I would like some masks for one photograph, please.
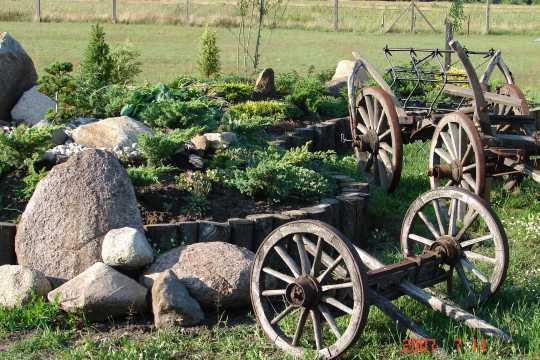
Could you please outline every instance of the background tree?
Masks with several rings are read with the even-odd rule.
[[[199,54],[198,64],[199,70],[203,76],[207,77],[207,78],[214,74],[219,73],[221,67],[220,62],[220,51],[217,45],[217,32],[209,30],[208,26],[206,26],[205,30],[201,37],[201,41],[200,45]]]
[[[462,28],[463,22],[465,18],[464,11],[464,5],[463,0],[452,0],[451,6],[449,12],[450,23],[451,23],[453,31],[456,32],[460,31]]]

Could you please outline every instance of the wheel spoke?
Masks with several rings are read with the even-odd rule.
[[[454,149],[452,145],[452,141],[449,135],[445,132],[441,132],[440,135],[443,140],[444,143],[453,160],[456,159],[456,154],[454,153]]]
[[[456,270],[461,281],[467,292],[467,295],[470,296],[474,294],[473,290],[471,286],[470,282],[466,276],[466,275],[461,264],[457,263],[455,267]]]
[[[393,156],[393,151],[392,147],[385,142],[380,142],[379,144],[380,148],[387,152],[388,153],[392,156]]]
[[[435,241],[426,238],[419,235],[413,234],[409,234],[409,238],[415,241],[419,242],[428,246],[431,246],[434,242]]]
[[[455,235],[458,214],[457,213],[457,203],[459,200],[452,198],[450,206],[450,218],[449,222],[448,235],[453,236]]]
[[[331,273],[339,264],[342,260],[343,258],[340,254],[333,263],[317,278],[317,281],[321,284],[329,273]]]
[[[390,135],[391,131],[391,129],[387,129],[383,134],[379,135],[379,141],[383,141],[383,140],[386,136]]]
[[[310,273],[311,276],[316,276],[316,275],[319,271],[320,264],[321,260],[322,250],[322,238],[318,237],[313,263]],[[303,238],[304,242],[305,245],[311,243],[305,238]]]
[[[376,161],[377,165],[378,175],[380,185],[384,188],[386,188],[388,182],[386,168],[382,159],[379,160],[377,157]],[[378,153],[381,154],[383,153]]]
[[[455,129],[455,124],[451,123],[449,123],[449,129],[451,144],[453,145],[453,149],[455,157],[455,159],[459,161],[460,159],[460,154],[458,150],[458,146],[457,142],[458,140],[456,134],[457,136]]]
[[[479,279],[484,283],[489,283],[489,281],[485,275],[479,270],[470,262],[467,259],[464,258],[460,259],[460,262],[464,268],[465,268],[471,272]]]
[[[462,158],[461,159],[461,165],[464,166],[467,159],[472,149],[472,144],[469,143],[467,146],[466,150]]]
[[[323,348],[322,343],[322,335],[320,323],[319,314],[314,310],[310,310],[310,313],[313,325],[314,337],[316,345],[317,350],[321,350]]]
[[[436,217],[438,226],[439,228],[439,233],[440,235],[444,235],[445,233],[445,227],[442,220],[440,209],[440,207],[437,199],[434,199],[432,202]]]
[[[286,308],[279,314],[273,319],[271,320],[271,324],[274,325],[278,323],[280,321],[286,316],[294,310],[296,308],[292,305],[290,305]]]
[[[273,290],[265,290],[262,292],[262,296],[270,297],[273,296],[278,296],[285,295],[286,291],[285,289],[277,289]]]
[[[451,155],[443,149],[441,148],[435,148],[434,152],[447,163],[450,164],[452,163]]]
[[[463,174],[463,178],[472,189],[476,191],[476,183],[471,174],[465,173],[467,174]]]
[[[295,332],[294,337],[292,342],[292,346],[297,346],[298,342],[302,336],[304,331],[304,329],[308,314],[308,309],[306,308],[302,308],[299,321],[298,321]]]
[[[308,255],[305,249],[304,242],[302,236],[296,233],[293,237],[295,242],[296,242],[299,254],[301,265],[302,274],[304,275],[309,274],[311,266],[310,261],[308,257]]]
[[[352,288],[353,286],[352,282],[347,282],[345,283],[336,284],[326,285],[322,286],[322,291],[325,292],[333,290],[348,288]]]
[[[473,164],[469,164],[471,165],[464,166],[462,171],[465,173],[471,170],[471,169],[475,169],[476,168],[476,164],[474,162]]]
[[[366,134],[368,131],[368,130],[363,124],[357,123],[357,128],[360,130],[362,134]]]
[[[277,244],[274,248],[275,250],[281,258],[291,271],[295,278],[300,276],[300,269],[299,269],[297,264],[296,263],[283,247]]]
[[[338,340],[341,336],[341,334],[334,318],[331,313],[325,305],[321,303],[317,306],[319,310],[328,324],[332,331]]]
[[[463,132],[462,125],[463,124],[459,123],[458,136],[458,156],[459,154],[458,160],[461,161],[462,151],[463,150],[462,143],[462,136]]]
[[[433,224],[425,215],[422,211],[419,211],[418,214],[421,219],[428,228],[436,240],[439,236],[440,238],[440,233],[436,230],[434,225]]]
[[[484,241],[493,239],[493,235],[491,234],[489,234],[478,238],[472,239],[465,241],[460,244],[462,248],[464,248]]]
[[[354,314],[353,313],[353,309],[352,309],[338,300],[332,297],[323,297],[322,300],[324,302],[350,315]]]
[[[464,251],[465,256],[469,259],[476,260],[483,262],[492,264],[496,264],[497,263],[497,259],[486,256],[472,251]]]
[[[367,128],[369,129],[371,128],[370,123],[369,117],[365,110],[361,105],[360,107],[358,107],[359,112],[364,123]]]
[[[376,98],[373,99],[374,107],[374,111],[372,119],[374,127],[373,128],[377,133],[378,131],[377,130],[379,127],[379,122],[380,110],[380,105]]]
[[[262,269],[262,271],[270,275],[287,283],[292,283],[296,280],[294,278],[288,275],[287,275],[275,270],[268,267],[266,267]]]
[[[366,106],[368,114],[368,118],[370,122],[370,127],[371,129],[375,129],[374,119],[373,115],[374,115],[373,103],[371,98],[369,95],[365,97]]]
[[[376,133],[379,134],[381,130],[382,124],[384,123],[383,120],[385,116],[385,113],[383,109],[379,118],[376,130]]]
[[[462,228],[456,236],[456,241],[459,241],[468,229],[473,223],[475,221],[479,214],[474,210],[472,210],[472,214],[468,216],[466,216],[464,224]],[[462,245],[463,247],[463,242]]]
[[[379,152],[379,157],[380,155],[381,159],[389,173],[391,173],[393,168],[392,163],[390,159],[386,153],[384,149],[382,149],[384,150]]]

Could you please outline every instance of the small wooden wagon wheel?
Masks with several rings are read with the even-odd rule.
[[[472,120],[465,114],[461,112],[454,112],[443,117],[436,127],[431,144],[429,170],[431,188],[434,189],[439,187],[456,186],[462,187],[477,194],[482,194],[484,189],[485,181],[485,158],[481,141],[477,130]]]
[[[370,87],[362,90],[356,100],[356,111],[351,117],[351,125],[354,149],[358,162],[359,169],[365,177],[367,181],[381,186],[386,192],[392,192],[398,184],[401,174],[403,158],[403,146],[397,113],[392,98],[380,87]]]
[[[529,115],[529,110],[525,95],[523,93],[520,88],[513,84],[505,84],[497,89],[497,94],[516,98],[522,101],[522,106],[518,107],[501,104],[493,104],[491,112],[496,115]],[[509,133],[516,132],[519,134],[523,134],[527,135],[535,131],[533,129],[529,129],[518,126],[514,126],[510,124],[498,125],[495,130],[499,133]]]
[[[294,356],[303,356],[306,350],[317,352],[320,359],[331,359],[338,356],[354,343],[363,327],[367,313],[365,282],[360,267],[360,261],[351,243],[332,226],[317,221],[303,220],[285,224],[275,230],[266,238],[258,249],[251,273],[251,300],[256,317],[266,336],[281,349]]]
[[[485,200],[476,195],[461,188],[450,187],[428,191],[415,200],[406,213],[401,232],[401,245],[404,256],[416,256],[426,249],[441,251],[445,256],[444,266],[448,273],[448,282],[436,285],[438,291],[446,294],[453,301],[465,307],[471,307],[483,302],[496,292],[505,278],[508,265],[508,243],[504,229],[496,215]],[[465,210],[463,221],[459,221],[458,209],[461,205]]]

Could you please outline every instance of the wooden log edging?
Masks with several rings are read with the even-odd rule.
[[[0,225],[0,265],[16,265],[15,245],[16,225],[14,224],[1,222]]]
[[[252,214],[242,218],[231,218],[224,222],[217,222],[204,220],[166,224],[154,224],[145,226],[146,235],[154,248],[160,253],[181,245],[187,245],[200,242],[223,241],[255,251],[268,234],[276,228],[288,222],[304,219],[310,219],[324,221],[334,226],[344,233],[355,245],[365,249],[367,245],[367,237],[369,225],[367,213],[369,194],[369,184],[357,182],[353,178],[336,174],[335,179],[339,187],[338,195],[320,200],[318,204],[312,206],[270,214]]]

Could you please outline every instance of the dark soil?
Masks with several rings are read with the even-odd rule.
[[[21,186],[21,181],[24,176],[23,171],[14,171],[0,178],[0,222],[11,222],[15,224],[27,205],[27,200],[21,199],[17,197],[17,191]]]
[[[177,189],[172,182],[162,182],[162,183],[138,189],[137,197],[144,224],[170,223],[197,220],[225,221],[230,218],[242,218],[251,214],[273,213],[306,207],[314,204],[317,200],[295,199],[290,199],[282,203],[276,203],[269,200],[258,201],[250,198],[233,189],[216,185],[209,196],[206,208],[202,211],[198,211],[190,206],[190,195]]]

